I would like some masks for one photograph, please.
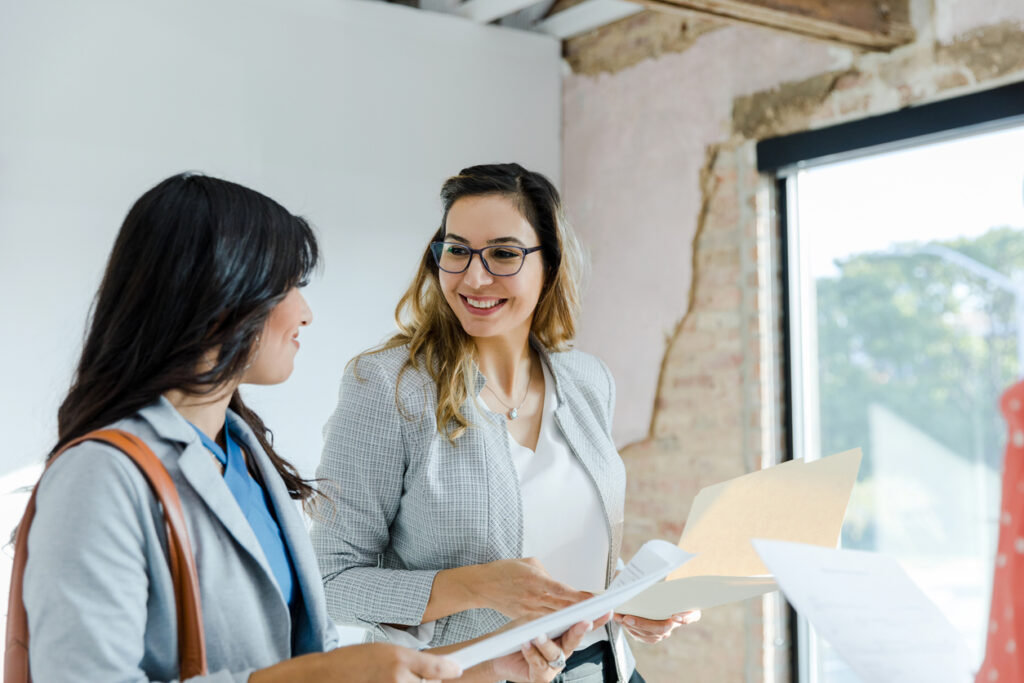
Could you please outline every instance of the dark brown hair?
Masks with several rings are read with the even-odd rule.
[[[79,436],[134,414],[173,388],[199,394],[210,392],[240,376],[251,359],[255,342],[271,311],[294,286],[303,286],[317,265],[319,249],[313,232],[306,220],[296,217],[270,198],[236,183],[196,174],[179,174],[162,181],[139,198],[130,210],[118,234],[94,303],[82,353],[72,385],[58,412],[58,441],[51,454]],[[315,491],[273,448],[271,432],[235,391],[229,405],[252,429],[294,498],[308,500]],[[202,364],[215,355],[213,366]]]

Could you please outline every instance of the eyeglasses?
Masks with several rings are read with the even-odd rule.
[[[510,245],[497,245],[476,249],[460,243],[439,241],[430,243],[430,249],[439,268],[448,273],[461,273],[467,270],[474,254],[478,254],[485,269],[492,275],[502,277],[515,275],[520,271],[525,261],[526,256],[541,249],[541,245],[529,248]]]

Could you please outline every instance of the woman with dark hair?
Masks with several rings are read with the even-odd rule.
[[[72,441],[101,426],[124,430],[143,439],[169,472],[180,497],[197,568],[210,681],[291,681],[410,682],[459,676],[458,666],[442,657],[393,646],[355,646],[336,649],[336,632],[328,617],[316,561],[294,499],[310,502],[315,491],[274,449],[267,427],[241,400],[239,384],[279,384],[291,374],[300,330],[313,318],[300,291],[318,261],[318,244],[308,224],[265,196],[237,184],[199,175],[174,175],[145,193],[133,206],[120,230],[98,293],[74,383],[58,414],[59,439],[51,456]],[[168,565],[163,516],[145,478],[122,452],[91,440],[69,448],[48,468],[37,489],[35,519],[29,530],[23,594],[30,636],[29,661],[36,681],[169,681],[179,678],[175,594]],[[551,680],[547,662],[557,654],[557,643],[547,641],[466,672],[465,680]],[[574,647],[588,626],[579,623],[564,637],[563,646]]]
[[[372,628],[375,638],[413,646],[442,645],[488,632],[511,618],[537,616],[569,605],[609,586],[619,560],[625,489],[625,471],[610,434],[615,392],[612,378],[602,361],[571,348],[580,304],[581,249],[563,215],[558,192],[548,179],[515,163],[467,167],[442,186],[443,218],[424,253],[414,280],[397,306],[398,333],[380,347],[359,355],[345,370],[338,407],[327,425],[325,446],[318,474],[344,492],[333,513],[316,522],[311,533],[323,575],[330,612],[336,620]],[[661,622],[619,615],[616,622],[587,634],[581,650],[570,657],[559,681],[641,681],[622,631],[646,642],[657,642],[700,615],[690,611]]]

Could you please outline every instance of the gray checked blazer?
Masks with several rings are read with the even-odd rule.
[[[330,614],[337,622],[368,628],[372,640],[388,639],[380,624],[420,625],[438,570],[522,557],[523,523],[521,492],[508,445],[506,417],[480,406],[476,398],[486,381],[479,371],[471,379],[471,397],[461,409],[472,425],[453,445],[438,432],[435,417],[437,387],[426,371],[406,370],[396,391],[399,374],[409,356],[405,346],[361,357],[345,369],[338,406],[325,427],[325,445],[317,476],[325,481],[323,490],[333,502],[313,524],[311,534],[323,577]],[[605,576],[609,582],[617,564],[621,545],[626,472],[609,433],[614,406],[614,383],[602,361],[576,350],[551,354],[533,343],[554,379],[557,402],[554,421],[593,480],[602,501],[611,541]],[[430,648],[477,637],[501,627],[508,620],[496,611],[477,608],[438,619]],[[608,626],[621,681],[627,681],[634,661],[617,624]]]
[[[178,678],[175,596],[166,557],[166,538],[162,513],[143,475],[123,453],[105,444],[86,442],[63,453],[45,473],[37,494],[37,513],[29,534],[24,596],[30,631],[30,663],[33,679],[45,683],[92,681],[172,681]],[[213,461],[194,430],[165,398],[110,426],[141,436],[168,470],[180,496],[197,567],[210,675],[189,680],[221,683],[247,681],[252,671],[300,654],[328,650],[338,645],[337,632],[328,617],[319,571],[300,512],[252,431],[230,410],[227,419],[259,470],[295,565],[303,606],[293,618],[255,535]]]

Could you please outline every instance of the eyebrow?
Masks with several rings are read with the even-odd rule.
[[[488,240],[487,245],[514,243],[521,246],[525,246],[525,244],[518,238],[511,236],[507,236]],[[454,240],[468,245],[470,241],[465,238],[452,233],[447,233],[444,238],[445,241]]]

